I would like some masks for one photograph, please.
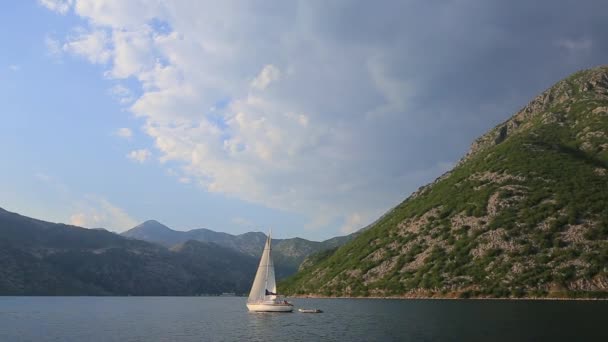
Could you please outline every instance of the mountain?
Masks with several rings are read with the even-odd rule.
[[[190,240],[213,242],[223,246],[231,248],[240,252],[254,256],[261,256],[261,250],[267,237],[263,233],[257,232],[252,232],[239,235],[234,235],[218,232],[203,228],[186,231],[177,231],[170,228],[155,220],[149,220],[129,230],[122,233],[123,236],[155,243],[168,247],[183,243]],[[262,246],[259,251],[257,246]]]
[[[473,143],[470,150],[455,167],[432,183],[421,188],[353,240],[339,248],[311,256],[299,273],[281,283],[282,291],[293,294],[335,296],[476,297],[608,297],[608,66],[577,72],[556,84],[533,100],[508,120],[492,129]]]
[[[249,289],[258,263],[257,259],[217,244],[189,241],[170,250],[152,243],[126,238],[104,230],[88,229],[68,225],[51,223],[26,217],[0,209],[0,295],[191,295],[203,293],[214,294],[225,292],[247,293]]]
[[[184,238],[179,234],[175,234],[175,231],[155,220],[149,220],[121,234],[123,236],[145,241],[158,243],[164,246],[169,247],[186,242],[189,238]]]
[[[176,231],[154,220],[149,220],[123,233],[123,236],[159,244],[170,248],[174,246],[191,240],[214,243],[219,245],[256,258],[261,256],[266,237],[265,233],[257,232],[250,232],[238,235],[233,235],[202,228],[185,231]],[[357,233],[351,235],[336,237],[322,242],[312,241],[300,238],[284,239],[273,239],[273,257],[278,279],[294,274],[306,257],[312,254],[339,246],[352,239]]]

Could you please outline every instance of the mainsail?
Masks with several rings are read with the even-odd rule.
[[[273,261],[271,254],[271,237],[269,233],[266,241],[262,255],[254,281],[248,298],[248,303],[260,303],[269,300],[274,300],[276,297],[276,285]]]

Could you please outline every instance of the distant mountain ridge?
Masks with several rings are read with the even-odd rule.
[[[218,294],[224,292],[247,293],[250,287],[258,262],[256,258],[210,242],[189,241],[172,250],[144,241],[126,238],[104,230],[84,228],[62,224],[57,224],[34,219],[0,209],[0,295],[179,295]]]
[[[178,295],[219,294],[225,292],[244,294],[249,291],[257,266],[265,237],[263,233],[247,233],[236,236],[200,228],[190,232],[177,232],[155,221],[148,221],[125,235],[136,235],[141,238],[122,236],[103,229],[88,229],[71,225],[52,223],[23,216],[0,208],[0,295]],[[339,237],[321,243],[298,238],[277,240],[274,255],[277,277],[283,277],[296,272],[302,260],[309,255],[327,247],[332,247],[350,237]],[[162,238],[165,243],[143,241],[146,239],[158,241]]]
[[[123,236],[159,244],[169,248],[186,242],[190,240],[215,243],[219,245],[257,258],[261,255],[266,235],[260,232],[249,232],[237,235],[219,232],[204,228],[182,231],[174,230],[155,220],[148,220],[137,226],[120,234]],[[273,239],[273,256],[275,263],[277,277],[281,278],[295,273],[301,264],[309,255],[324,251],[341,245],[352,239],[356,234],[336,237],[320,242],[300,238],[280,239]]]

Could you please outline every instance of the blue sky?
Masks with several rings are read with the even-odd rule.
[[[42,219],[121,231],[147,219],[156,219],[176,229],[206,228],[234,233],[272,228],[278,237],[298,236],[318,240],[360,229],[413,192],[448,169],[465,153],[472,140],[509,116],[547,86],[574,71],[608,62],[608,26],[602,15],[608,12],[606,1],[511,1],[443,1],[439,2],[387,1],[377,4],[353,1],[268,3],[184,1],[42,0],[11,2],[0,15],[4,28],[0,33],[4,53],[0,54],[0,151],[5,159],[0,172],[0,207]]]

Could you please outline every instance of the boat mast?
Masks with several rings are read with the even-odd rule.
[[[266,292],[268,291],[267,287],[268,283],[268,274],[269,266],[271,255],[271,229],[270,229],[267,240],[268,250],[268,257],[266,261],[266,268],[265,287],[265,296],[263,297],[266,297]]]

